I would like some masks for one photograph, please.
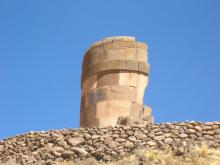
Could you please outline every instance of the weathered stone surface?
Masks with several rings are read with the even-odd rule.
[[[158,141],[160,141],[166,138],[164,137],[166,136],[161,135],[163,136],[155,136],[154,139]]]
[[[81,127],[94,127],[116,126],[119,117],[132,116],[135,124],[143,123],[144,124],[151,124],[153,120],[150,108],[145,109],[143,103],[144,91],[148,84],[149,65],[147,61],[147,47],[145,43],[136,42],[134,38],[126,37],[110,37],[96,43],[87,51],[83,61],[82,76],[82,94],[81,103],[80,122]]]
[[[204,135],[204,138],[209,140],[213,140],[215,138],[212,136],[208,135]]]
[[[153,141],[149,141],[146,143],[150,146],[156,146],[157,144],[157,143]]]
[[[63,140],[61,140],[57,142],[57,145],[61,147],[66,148],[67,146],[67,142]]]
[[[170,144],[174,141],[173,140],[172,138],[166,138],[164,141],[165,143]]]
[[[214,130],[220,130],[220,129],[219,125],[214,125],[212,126]]]
[[[125,147],[130,149],[134,148],[134,145],[131,141],[127,140],[125,144]]]
[[[216,128],[212,126],[215,125],[220,126],[219,122],[208,123],[190,122],[182,122],[180,123],[165,123],[157,125],[119,125],[115,127],[97,128],[71,129],[57,130],[45,132],[46,131],[35,132],[33,131],[27,134],[14,137],[1,141],[0,142],[0,165],[3,160],[12,163],[10,164],[15,164],[12,160],[16,159],[25,162],[24,164],[36,162],[40,161],[40,164],[44,164],[63,161],[64,160],[76,160],[83,159],[86,157],[93,157],[99,160],[107,161],[112,160],[120,159],[134,149],[140,147],[145,148],[145,147],[165,149],[168,144],[177,156],[186,152],[183,148],[183,144],[188,146],[205,143],[211,147],[216,148],[220,148],[220,134],[215,134]],[[208,129],[202,130],[197,128],[203,128],[209,125]]]
[[[195,126],[195,129],[200,132],[202,131],[202,127],[198,126]]]
[[[170,137],[174,134],[170,133],[164,133],[163,135],[168,138],[169,137]]]
[[[84,143],[85,140],[83,138],[77,137],[76,138],[72,138],[68,139],[68,143],[72,146],[76,146]]]
[[[184,147],[180,146],[182,147],[178,147],[174,149],[174,152],[175,156],[183,156],[181,155],[185,154],[185,150]]]
[[[184,133],[183,133],[179,135],[181,138],[185,138],[189,136],[188,135]]]
[[[62,153],[61,156],[65,159],[70,159],[74,154],[74,152],[72,151],[66,151]]]
[[[104,144],[105,144],[111,149],[116,150],[117,148],[117,144],[116,146],[115,140],[114,142],[112,137],[108,137],[104,140]]]
[[[62,153],[64,150],[64,148],[60,147],[54,147],[53,150],[57,152]]]
[[[73,151],[77,153],[76,154],[81,158],[84,157],[89,153],[83,148],[76,147],[72,147],[69,149]]]
[[[204,126],[201,128],[205,131],[209,131],[212,130],[212,127],[210,126],[204,125],[206,126]]]
[[[214,134],[216,135],[220,134],[220,129],[216,130],[214,130]]]
[[[129,139],[129,140],[133,142],[136,141],[136,137],[135,136],[131,136],[127,138]]]

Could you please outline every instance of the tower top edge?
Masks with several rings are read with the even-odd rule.
[[[88,49],[89,49],[103,45],[108,44],[106,43],[110,43],[116,41],[132,42],[133,42],[137,41],[135,39],[135,37],[129,36],[113,36],[111,37],[107,37],[100,40],[92,44]]]
[[[135,37],[131,36],[110,36],[112,37],[107,37],[101,40],[101,42],[106,41],[119,41],[117,40],[122,41],[135,41]]]

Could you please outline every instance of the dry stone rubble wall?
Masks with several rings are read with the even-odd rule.
[[[150,125],[144,126],[138,125],[128,126],[130,125],[101,128],[86,128],[74,129],[54,130],[48,131],[32,132],[22,135],[20,135],[0,141],[0,161],[3,164],[12,160],[16,160],[18,164],[34,164],[34,162],[40,162],[43,164],[49,164],[53,162],[60,162],[64,160],[76,160],[83,159],[86,157],[93,157],[99,160],[108,161],[120,159],[125,156],[133,150],[137,148],[152,148],[165,149],[168,145],[174,150],[178,150],[181,146],[183,144],[187,145],[187,148],[190,149],[190,147],[200,143],[205,143],[211,147],[216,148],[220,148],[220,122],[210,122],[206,123],[196,122],[181,122],[177,123],[164,123],[156,125]]]

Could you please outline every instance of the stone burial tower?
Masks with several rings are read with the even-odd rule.
[[[96,127],[115,126],[119,119],[127,118],[134,121],[145,121],[145,123],[152,123],[151,111],[150,107],[144,106],[143,101],[144,93],[148,83],[149,68],[147,46],[144,42],[137,42],[134,37],[116,36],[118,37],[112,37],[106,38],[92,45],[87,51],[83,61],[81,83],[82,92],[81,99],[80,126],[83,127]]]

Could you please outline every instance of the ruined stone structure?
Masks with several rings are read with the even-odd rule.
[[[32,131],[28,133],[5,139],[0,141],[0,165],[45,165],[62,165],[66,161],[77,162],[81,165],[80,161],[89,158],[95,159],[104,162],[113,162],[117,160],[121,160],[126,156],[130,154],[136,149],[157,150],[157,151],[171,149],[176,157],[191,155],[195,158],[195,152],[192,152],[195,147],[199,152],[199,157],[204,157],[202,153],[206,151],[208,156],[212,152],[207,152],[207,148],[203,148],[199,151],[197,145],[206,144],[209,148],[220,149],[220,122],[208,122],[206,123],[193,121],[172,123],[150,124],[145,124],[148,122],[152,123],[151,111],[150,107],[144,106],[143,101],[144,91],[148,84],[149,66],[147,58],[147,45],[144,43],[136,42],[134,38],[130,37],[111,37],[103,40],[94,44],[87,52],[83,61],[82,84],[81,113],[81,127],[87,128],[40,131]],[[86,162],[84,164],[92,164]]]
[[[143,105],[143,100],[145,89],[148,84],[149,67],[148,60],[147,45],[142,42],[137,42],[134,37],[110,37],[98,42],[91,46],[86,53],[83,61],[81,85],[82,87],[81,106],[80,123],[80,127],[93,127],[91,126],[99,127],[112,126],[116,125],[119,117],[129,117],[136,121],[141,121],[151,122],[151,108]]]

